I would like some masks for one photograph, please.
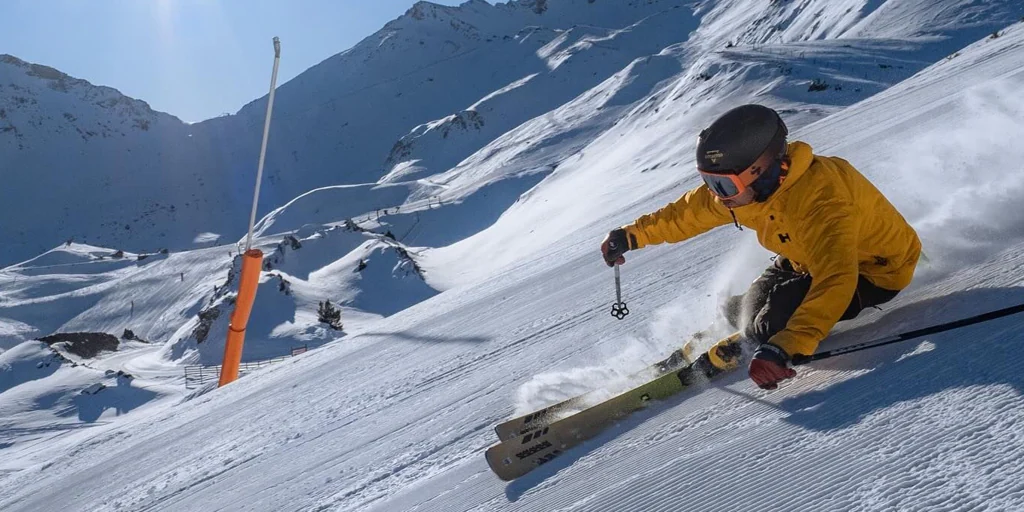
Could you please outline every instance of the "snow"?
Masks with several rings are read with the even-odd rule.
[[[721,296],[741,290],[770,260],[751,232],[722,228],[682,244],[629,253],[622,269],[624,298],[633,313],[621,322],[611,317],[612,275],[597,256],[597,243],[607,230],[657,208],[697,183],[692,156],[694,135],[715,114],[750,100],[781,110],[794,137],[857,165],[920,232],[926,256],[913,285],[890,303],[839,326],[824,350],[1024,302],[1023,150],[1017,142],[1024,130],[1024,8],[1018,2],[898,1],[702,2],[641,1],[525,0],[495,5],[475,0],[453,9],[423,2],[353,49],[328,60],[280,88],[272,140],[270,172],[256,244],[267,256],[243,354],[246,362],[285,355],[301,344],[310,351],[251,373],[226,387],[185,391],[182,365],[219,363],[237,281],[240,228],[201,209],[153,223],[180,238],[166,255],[144,239],[125,239],[123,258],[112,258],[119,244],[24,235],[31,249],[9,247],[0,283],[0,510],[479,510],[1014,510],[1024,507],[1024,420],[1019,348],[1024,338],[1024,319],[1016,316],[799,367],[799,376],[776,391],[758,390],[741,371],[647,408],[512,484],[493,477],[482,457],[500,420],[590,389],[613,392],[629,374],[658,359],[699,330],[724,331],[715,321]],[[127,327],[149,343],[122,340],[118,350],[85,360],[58,354],[33,338],[56,332],[97,331],[119,335]],[[263,113],[258,100],[236,115],[188,127],[199,144],[210,144]],[[208,176],[217,182],[255,158],[259,137],[218,149],[233,163]],[[344,329],[336,332],[316,320],[317,305],[326,298],[341,306]],[[71,143],[33,133],[25,141],[41,148]],[[388,160],[398,139],[410,142],[408,155]],[[12,232],[49,221],[21,215]],[[807,91],[815,77],[829,81],[829,91]],[[249,178],[237,185],[239,218]],[[344,107],[357,115],[341,121],[329,111]],[[196,329],[216,309],[203,341]],[[88,210],[82,227],[106,215]],[[151,150],[138,149],[138,163],[154,158]]]

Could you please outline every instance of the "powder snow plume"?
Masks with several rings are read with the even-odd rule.
[[[956,269],[971,265],[1024,239],[1024,145],[1020,144],[1019,136],[1024,132],[1024,99],[1006,83],[995,82],[969,90],[959,102],[955,122],[931,124],[934,128],[908,140],[904,150],[895,153],[892,164],[899,170],[898,185],[894,201],[919,233],[927,260],[919,269],[919,280],[929,281]]]

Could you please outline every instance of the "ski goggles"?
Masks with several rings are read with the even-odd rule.
[[[770,162],[762,163],[762,158],[739,173],[733,173],[726,170],[727,174],[710,172],[698,169],[699,173],[711,192],[720,199],[730,199],[742,194],[760,177],[765,174],[770,175],[780,175],[782,163],[778,158],[770,158]]]

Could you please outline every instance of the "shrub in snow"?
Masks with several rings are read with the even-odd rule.
[[[343,325],[341,321],[341,312],[328,300],[326,301],[319,302],[318,315],[318,321],[328,324],[332,329],[339,330],[343,330]]]

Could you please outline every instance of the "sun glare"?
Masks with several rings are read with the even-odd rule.
[[[166,43],[173,41],[174,27],[174,4],[176,0],[155,0],[159,29],[159,34],[162,41]]]

